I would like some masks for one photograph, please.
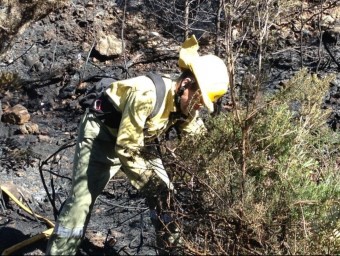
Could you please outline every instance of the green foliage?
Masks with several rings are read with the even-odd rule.
[[[11,83],[17,79],[17,75],[13,73],[9,72],[0,72],[0,85],[7,85],[5,84]]]
[[[18,75],[14,73],[10,72],[0,72],[0,93],[3,93],[10,88],[14,88],[18,86]]]
[[[212,254],[258,253],[265,254],[272,253],[311,254],[340,253],[339,233],[340,229],[340,190],[339,155],[340,135],[327,127],[327,121],[330,111],[322,108],[322,100],[333,77],[331,76],[320,79],[302,70],[294,77],[275,95],[265,95],[260,98],[255,95],[254,100],[248,102],[249,106],[245,106],[227,114],[223,114],[208,120],[208,136],[196,137],[183,142],[177,151],[181,158],[176,160],[181,163],[173,168],[174,176],[187,177],[185,187],[191,187],[193,208],[187,207],[189,217],[182,219],[183,231],[187,230],[188,252],[193,247]],[[195,230],[189,229],[188,224],[195,223]]]

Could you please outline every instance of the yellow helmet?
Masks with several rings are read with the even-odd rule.
[[[194,75],[196,79],[202,95],[204,105],[210,113],[214,111],[214,103],[227,92],[229,84],[229,77],[227,68],[223,60],[218,57],[214,55],[209,55],[199,56],[197,52],[198,48],[198,44],[196,39],[194,35],[185,41],[182,46],[180,53],[179,66],[183,69],[189,69]]]

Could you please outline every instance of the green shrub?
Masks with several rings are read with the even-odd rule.
[[[339,133],[331,130],[326,124],[330,111],[321,107],[323,98],[333,77],[331,76],[320,79],[302,70],[294,77],[276,95],[255,95],[248,105],[207,120],[208,134],[199,138],[187,138],[175,152],[177,159],[169,159],[169,165],[179,190],[177,197],[177,218],[182,228],[185,242],[184,246],[187,253],[220,254],[252,253],[267,254],[311,254],[340,253],[340,199],[339,147],[340,141]]]

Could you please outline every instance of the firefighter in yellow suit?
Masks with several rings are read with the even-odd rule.
[[[91,112],[86,112],[80,123],[73,170],[73,179],[71,192],[62,209],[53,232],[48,242],[46,255],[75,255],[85,232],[95,200],[103,190],[110,179],[120,170],[126,174],[132,185],[141,190],[151,177],[158,177],[167,187],[171,191],[173,187],[159,157],[145,157],[141,153],[147,139],[158,137],[178,121],[172,113],[179,113],[186,118],[181,122],[178,128],[185,134],[195,135],[205,131],[204,125],[198,114],[199,109],[204,106],[212,113],[214,109],[213,103],[227,92],[229,81],[226,65],[221,59],[213,55],[199,56],[198,51],[199,46],[196,39],[193,35],[185,41],[180,49],[179,66],[183,72],[178,78],[163,77],[166,89],[165,98],[161,107],[156,116],[149,118],[150,114],[153,110],[156,102],[155,84],[146,75],[121,81],[113,82],[105,92],[107,98],[121,115],[118,129],[106,126]]]

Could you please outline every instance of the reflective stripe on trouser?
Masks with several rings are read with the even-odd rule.
[[[80,124],[79,131],[78,140],[75,153],[74,161],[72,190],[70,196],[65,202],[57,221],[54,231],[48,242],[46,255],[75,255],[85,232],[95,200],[103,190],[110,179],[120,168],[120,163],[119,159],[115,157],[114,150],[115,142],[113,136],[105,129],[100,129],[100,125],[92,114],[85,114]]]

